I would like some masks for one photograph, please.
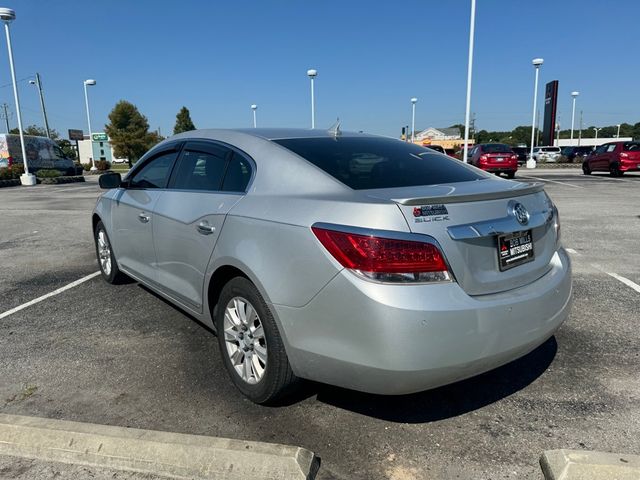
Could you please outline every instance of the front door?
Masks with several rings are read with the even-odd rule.
[[[125,271],[145,281],[153,283],[157,281],[156,259],[153,242],[152,229],[155,222],[154,208],[166,185],[174,162],[177,156],[177,151],[173,149],[153,156],[135,171],[123,188],[119,189],[114,199],[112,210],[112,245],[120,268]]]
[[[245,188],[251,175],[250,165],[248,160],[236,154],[228,147],[214,142],[194,141],[186,143],[170,181],[168,189],[161,195],[155,208],[154,239],[158,269],[158,281],[162,289],[188,307],[198,312],[202,312],[205,273],[228,211],[243,197]],[[237,178],[238,171],[245,180],[243,184],[239,184],[232,178]]]

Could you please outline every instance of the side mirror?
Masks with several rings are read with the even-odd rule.
[[[121,187],[122,181],[120,173],[111,172],[99,176],[99,184],[100,188],[105,189],[111,189]]]

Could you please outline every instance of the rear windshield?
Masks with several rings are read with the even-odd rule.
[[[393,139],[374,137],[342,137],[334,138],[325,137],[321,138],[301,138],[273,140],[310,162],[352,189],[358,190],[430,185],[478,180],[486,178],[483,174],[457,160],[445,156],[427,148]]]
[[[511,148],[507,145],[503,144],[488,144],[482,146],[482,152],[491,153],[510,153],[512,152]]]
[[[558,147],[542,147],[541,150],[545,152],[560,152],[560,148]]]
[[[625,142],[623,146],[623,150],[626,151],[640,151],[640,143],[636,142]]]

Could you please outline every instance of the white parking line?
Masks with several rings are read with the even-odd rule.
[[[0,319],[6,318],[11,315],[28,307],[38,303],[46,299],[59,294],[63,292],[81,284],[101,274],[99,270],[82,278],[66,285],[42,296],[32,300],[0,314]]]
[[[624,284],[628,286],[637,292],[640,293],[640,285],[639,285],[632,281],[626,278],[611,272],[604,272],[606,273],[610,276],[616,279]]]
[[[539,177],[535,177],[527,175],[525,176],[520,177],[523,178],[529,178],[545,182],[547,182],[559,184],[582,189],[586,187],[571,184],[569,183],[552,180]]]
[[[575,255],[579,256],[580,254],[580,253],[573,249],[569,248],[565,248],[565,250],[569,253],[573,255]]]

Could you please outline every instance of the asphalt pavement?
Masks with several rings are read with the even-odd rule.
[[[640,284],[640,173],[614,179],[604,175],[583,176],[579,170],[519,171],[521,181],[542,181],[561,212],[563,245],[571,250],[574,269],[574,307],[569,319],[551,340],[524,358],[481,376],[431,391],[400,397],[375,396],[311,383],[290,404],[278,407],[255,406],[234,389],[223,370],[214,334],[205,327],[136,283],[110,286],[97,277],[0,320],[0,412],[94,423],[297,445],[317,453],[322,459],[319,479],[538,479],[541,475],[538,460],[543,450],[567,448],[640,453],[640,293],[620,279]],[[99,192],[94,178],[87,183],[0,189],[0,314],[97,271],[88,216]]]

